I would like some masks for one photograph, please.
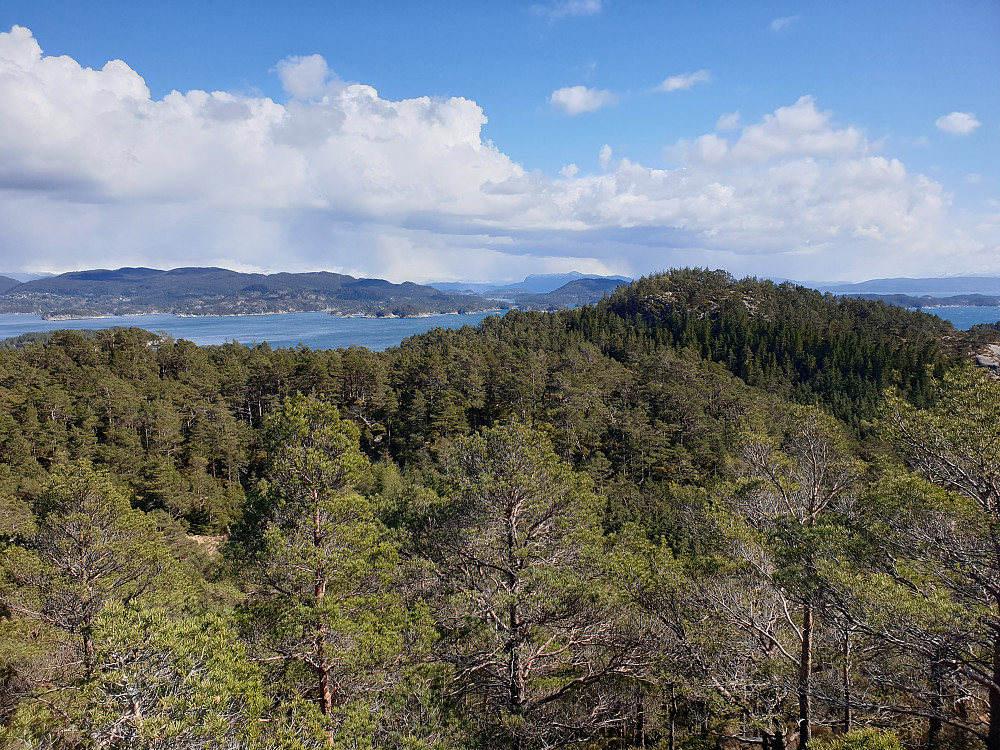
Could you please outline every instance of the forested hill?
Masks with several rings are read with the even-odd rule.
[[[133,328],[26,337],[0,356],[0,747],[407,748],[433,750],[704,748],[738,742],[775,750],[867,725],[879,747],[971,747],[1000,731],[1000,691],[983,682],[1000,644],[992,630],[997,598],[977,582],[1000,580],[995,501],[1000,470],[1000,385],[963,366],[972,338],[931,315],[698,269],[659,274],[621,288],[600,303],[554,313],[515,311],[460,330],[435,329],[385,351],[195,345]],[[997,329],[983,327],[975,343],[1000,340]]]
[[[39,314],[48,317],[80,317],[156,313],[170,313],[188,315],[224,315],[314,311],[331,311],[343,314],[389,315],[402,316],[433,313],[472,312],[496,308],[498,304],[474,295],[451,294],[409,282],[397,285],[381,279],[363,279],[330,272],[261,274],[237,272],[218,268],[180,268],[167,271],[144,268],[72,272],[21,283],[0,292],[0,312]]]
[[[750,278],[737,280],[725,272],[696,269],[682,269],[644,278],[617,291],[610,300],[610,309],[624,317],[637,317],[680,332],[683,327],[676,324],[677,319],[710,321],[730,326],[741,320],[753,321],[755,325],[771,324],[814,329],[817,335],[827,337],[854,334],[861,340],[896,340],[914,345],[937,341],[947,348],[962,347],[964,343],[961,332],[956,332],[951,323],[931,316],[885,304],[878,300],[834,296],[786,282],[781,284]]]
[[[331,351],[289,350],[239,346],[199,347],[135,329],[19,337],[16,350],[0,352],[3,422],[0,456],[14,469],[13,486],[37,470],[69,458],[87,457],[110,467],[132,487],[136,497],[154,505],[170,502],[175,514],[200,528],[223,528],[235,514],[243,473],[249,464],[254,430],[279,400],[296,392],[316,393],[334,401],[360,424],[367,452],[420,466],[435,442],[513,418],[552,425],[554,442],[579,466],[605,466],[613,474],[668,477],[710,471],[719,464],[718,433],[703,444],[671,422],[713,388],[732,393],[714,407],[742,414],[747,396],[821,406],[863,434],[885,389],[896,388],[915,404],[926,404],[931,377],[967,356],[967,335],[938,318],[869,301],[836,298],[799,287],[752,280],[737,281],[722,272],[681,270],[636,281],[597,305],[550,313],[513,311],[473,328],[431,330],[381,354],[358,348]]]
[[[788,283],[778,285],[750,278],[737,281],[724,272],[691,269],[647,277],[615,292],[607,303],[608,310],[659,342],[682,348],[694,347],[703,358],[719,362],[745,382],[781,392],[802,403],[824,402],[839,418],[855,423],[866,418],[886,387],[904,386],[919,403],[927,381],[928,366],[971,355],[971,338],[937,317],[870,300],[833,296]]]

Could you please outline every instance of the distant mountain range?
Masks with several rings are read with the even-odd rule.
[[[882,301],[888,304],[917,309],[930,309],[944,307],[1000,306],[1000,277],[980,276],[955,276],[957,277],[897,278],[876,279],[857,283],[810,282],[791,282],[835,295]]]
[[[513,297],[518,309],[548,311],[579,306],[586,304],[595,304],[603,297],[610,294],[619,286],[624,283],[620,277],[592,278],[588,277],[576,279],[546,293],[519,293]],[[504,290],[499,289],[488,294],[495,294]]]
[[[510,284],[470,283],[464,282],[432,282],[431,286],[443,291],[450,291],[483,294],[490,296],[498,295],[512,297],[531,294],[535,295],[553,292],[574,281],[585,280],[615,281],[615,286],[633,281],[630,277],[589,275],[574,271],[560,274],[529,274],[523,281]]]
[[[237,272],[219,268],[181,268],[163,271],[144,267],[80,271],[26,280],[0,275],[0,313],[30,313],[53,319],[133,314],[168,313],[194,316],[259,314],[289,312],[324,311],[335,314],[383,317],[404,317],[440,313],[472,312],[513,307],[530,310],[552,310],[595,303],[619,286],[632,280],[623,276],[596,276],[579,273],[532,275],[515,284],[445,283],[423,285],[407,282],[397,285],[381,279],[367,279],[329,272],[259,274]],[[965,277],[877,279],[855,284],[815,282],[791,282],[841,296],[881,299],[889,304],[918,308],[949,306],[1000,306],[1000,277],[972,276]]]
[[[1000,277],[980,276],[957,276],[953,277],[921,278],[884,278],[855,283],[817,282],[793,282],[801,285],[839,295],[857,296],[866,295],[906,295],[914,297],[949,297],[959,295],[971,295],[1000,296]]]
[[[37,279],[49,277],[56,275],[49,273],[42,273],[6,272],[0,272],[0,277],[8,278],[20,283]]]
[[[165,313],[194,316],[259,314],[289,312],[325,311],[337,314],[382,317],[404,317],[440,313],[465,313],[508,308],[515,297],[522,308],[547,310],[596,302],[627,278],[596,278],[575,274],[529,277],[521,284],[493,288],[491,294],[461,293],[408,282],[397,285],[381,279],[362,279],[330,272],[258,274],[241,273],[219,268],[180,268],[167,271],[147,268],[122,268],[78,271],[21,282],[14,278],[0,277],[0,313],[32,313],[51,319],[83,318],[110,315]]]
[[[898,294],[848,294],[840,296],[848,296],[861,299],[874,300],[881,300],[887,304],[916,309],[930,309],[944,307],[996,307],[1000,306],[1000,296],[977,294],[962,294],[946,296],[937,296],[925,295],[917,296]]]
[[[409,283],[395,284],[379,279],[360,279],[346,275],[324,272],[307,273],[247,274],[219,268],[180,268],[167,271],[145,268],[123,268],[115,270],[102,269],[67,273],[13,285],[0,291],[0,313],[34,313],[50,318],[91,317],[105,315],[168,313],[183,315],[227,315],[314,311],[326,311],[339,314],[401,317],[437,313],[472,312],[498,308],[496,303],[481,297],[445,293],[428,286]]]
[[[793,284],[839,295],[857,297],[893,297],[893,303],[911,306],[906,299],[911,298],[928,306],[926,298],[944,298],[961,297],[962,299],[947,300],[949,304],[969,305],[993,305],[992,299],[1000,296],[1000,277],[982,276],[957,276],[955,277],[895,278],[875,279],[857,283],[802,281],[772,278],[776,282],[788,281]],[[620,284],[632,281],[630,277],[586,275],[578,272],[561,274],[529,275],[524,281],[510,284],[468,283],[459,282],[431,283],[438,290],[482,294],[516,300],[519,306],[527,295],[552,293],[569,282],[588,279],[610,281]]]

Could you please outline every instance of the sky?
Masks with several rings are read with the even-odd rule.
[[[260,272],[325,270],[395,281],[516,281],[536,272],[638,275],[686,266],[721,268],[734,274],[821,281],[1000,273],[1000,3],[995,0],[754,0],[596,0],[365,2],[243,0],[154,3],[113,0],[3,0],[0,4],[0,272],[50,273],[91,268],[213,266]]]

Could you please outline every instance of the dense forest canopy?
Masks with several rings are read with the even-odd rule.
[[[410,748],[696,747],[879,746],[1000,748],[1000,453],[1000,386],[964,362],[997,331],[958,332],[937,317],[696,268],[643,278],[591,306],[551,313],[514,311],[471,328],[430,331],[385,352],[196,345],[133,328],[24,337],[0,352],[0,516],[4,549],[0,572],[0,739],[8,747],[387,747]]]

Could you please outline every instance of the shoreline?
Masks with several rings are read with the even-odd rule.
[[[365,313],[355,313],[343,314],[333,310],[293,310],[245,313],[207,314],[183,313],[165,311],[143,312],[116,314],[109,313],[89,316],[79,315],[60,315],[50,316],[33,312],[5,312],[0,315],[34,317],[47,322],[61,322],[95,320],[111,320],[117,318],[131,318],[161,316],[189,319],[210,318],[241,318],[299,314],[327,315],[343,319],[358,318],[377,320],[397,320],[420,319],[439,316],[487,314],[504,312],[504,308],[490,308],[482,310],[462,312],[455,311],[420,313],[412,315],[381,315]]]
[[[380,319],[368,318],[352,321],[315,312],[289,315],[205,317],[197,316],[182,318],[167,314],[153,314],[142,316],[118,316],[68,321],[46,321],[33,314],[0,315],[0,341],[23,339],[16,346],[28,345],[44,341],[56,331],[106,331],[113,328],[146,330],[156,338],[189,341],[198,346],[221,346],[234,343],[250,349],[265,343],[273,349],[304,346],[311,349],[333,350],[358,346],[375,352],[398,346],[406,339],[433,329],[449,329],[477,325],[491,314],[485,312],[454,315],[436,314],[419,319],[413,318]]]

